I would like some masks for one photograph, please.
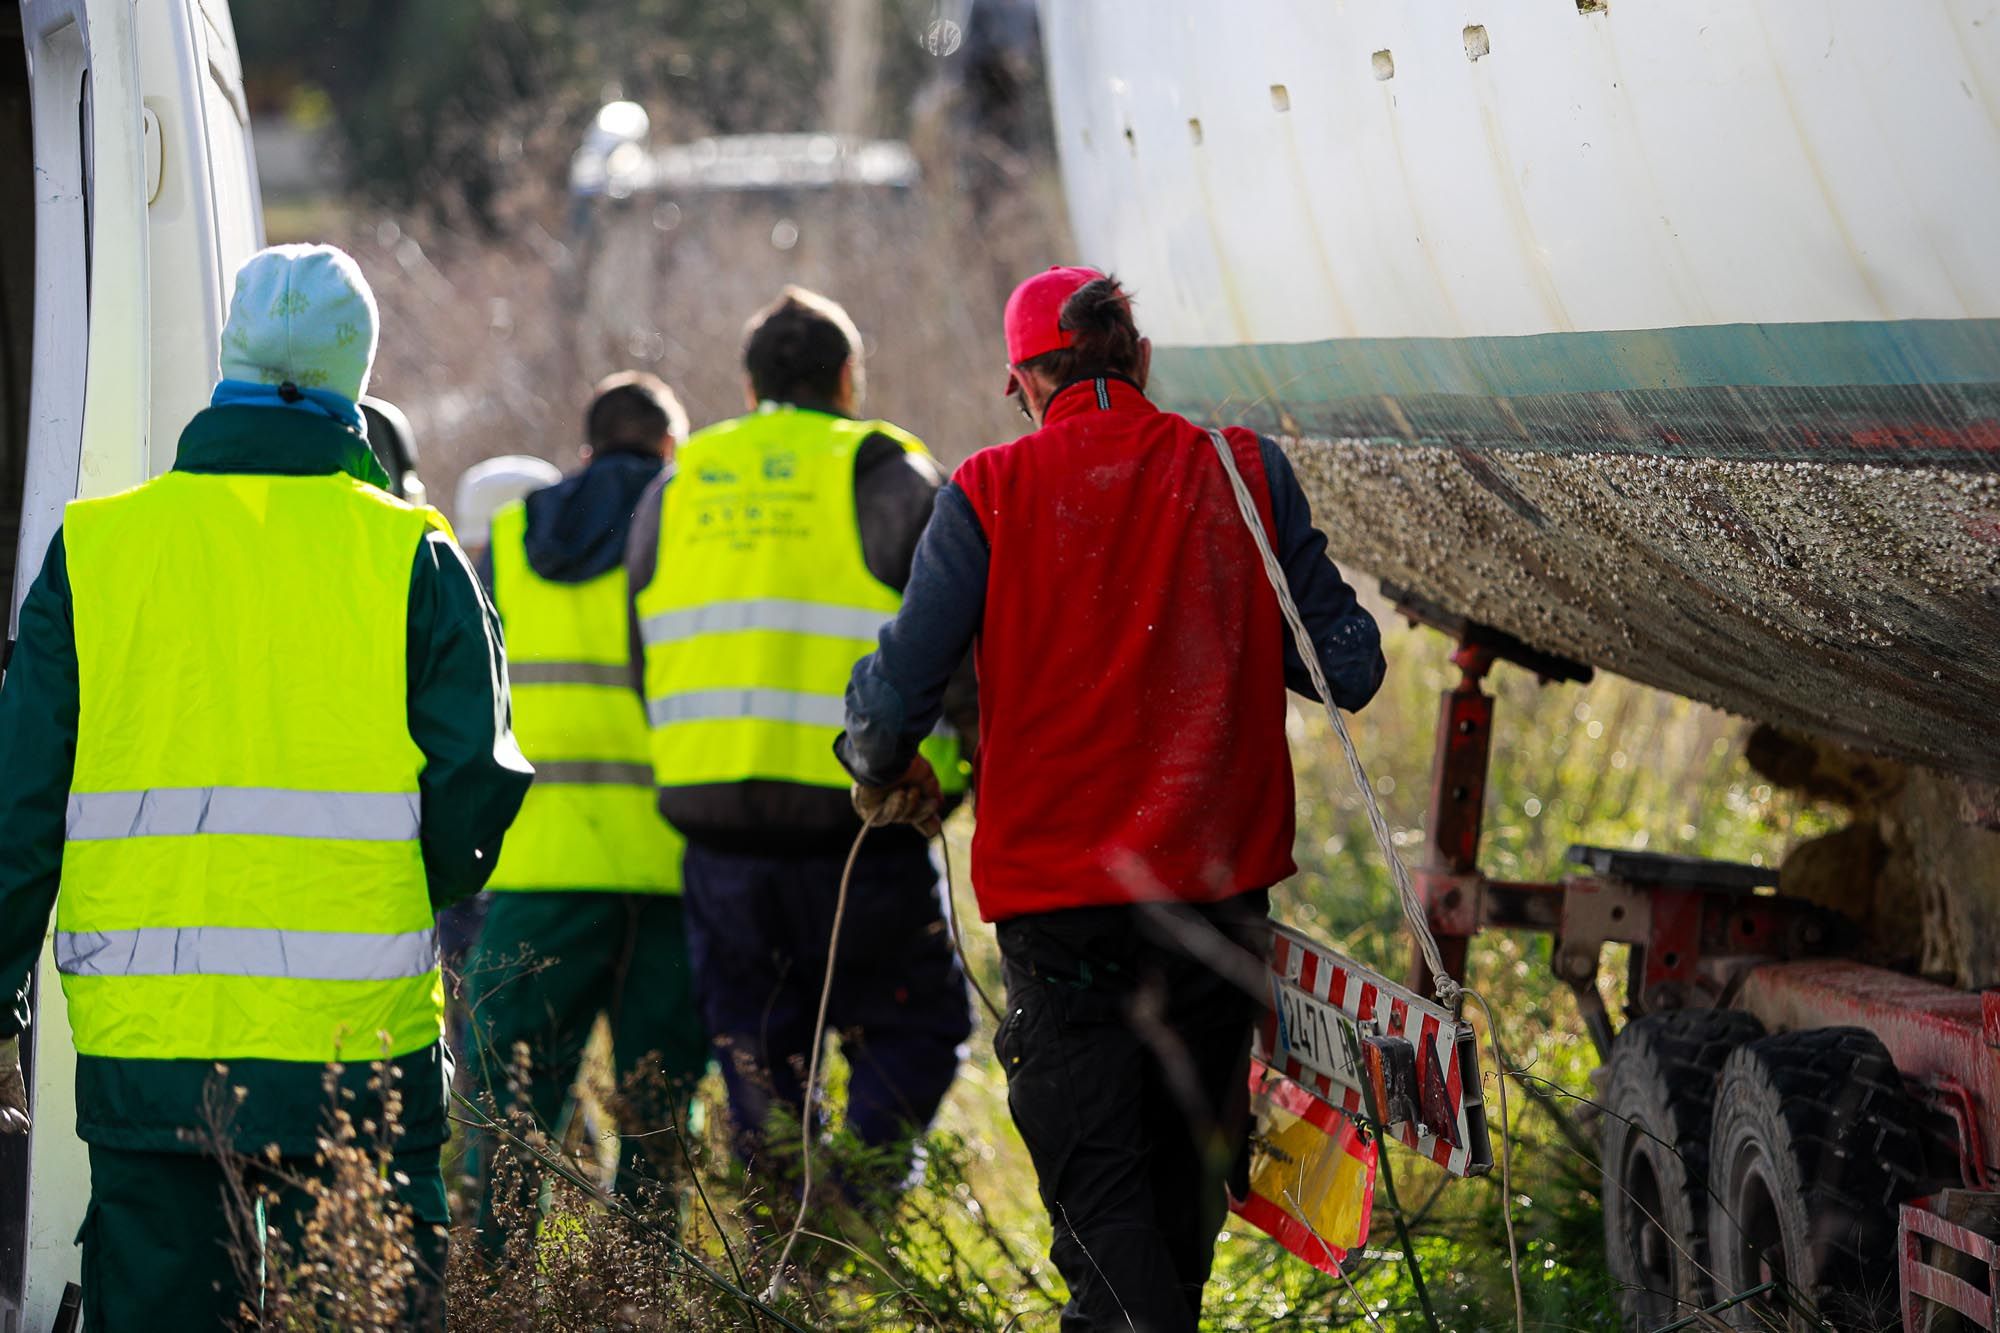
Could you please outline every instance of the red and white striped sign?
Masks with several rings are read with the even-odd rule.
[[[1254,1054],[1269,1066],[1350,1115],[1367,1110],[1369,1074],[1364,1054],[1367,1038],[1399,1038],[1409,1041],[1415,1056],[1415,1113],[1397,1119],[1389,1107],[1389,1134],[1456,1176],[1483,1174],[1493,1164],[1473,1029],[1441,1006],[1284,926],[1277,926],[1271,956],[1272,1005],[1258,1029]]]

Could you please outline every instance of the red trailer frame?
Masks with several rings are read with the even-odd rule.
[[[1616,1030],[1597,987],[1605,944],[1629,945],[1628,1017],[1677,1008],[1736,1008],[1752,1013],[1772,1032],[1831,1027],[1862,1027],[1880,1039],[1902,1075],[1952,1127],[1964,1185],[1975,1192],[2000,1190],[2000,992],[1971,993],[1838,956],[1857,938],[1852,924],[1834,912],[1778,893],[1776,870],[1674,856],[1573,846],[1568,857],[1580,869],[1557,882],[1498,881],[1480,872],[1478,858],[1495,702],[1481,685],[1495,662],[1506,661],[1532,671],[1544,682],[1589,680],[1591,668],[1540,652],[1515,639],[1384,585],[1402,614],[1454,636],[1460,679],[1442,698],[1427,828],[1430,859],[1414,876],[1448,971],[1463,977],[1469,938],[1489,928],[1550,932],[1554,937],[1553,969],[1572,990],[1601,1060],[1609,1061]],[[2000,1242],[1943,1215],[1935,1200],[1912,1200],[1901,1208],[1899,1253],[1905,1328],[1921,1330],[1927,1302],[1944,1303],[1984,1327],[2000,1327]],[[1410,988],[1427,994],[1431,980],[1420,954],[1414,954]],[[1985,1288],[1926,1259],[1927,1252],[1978,1274]]]

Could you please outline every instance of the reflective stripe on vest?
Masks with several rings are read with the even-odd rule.
[[[678,450],[674,477],[663,493],[657,575],[637,596],[654,775],[662,788],[766,780],[844,789],[851,781],[831,752],[845,715],[844,695],[853,665],[876,646],[879,631],[901,605],[901,596],[874,576],[866,566],[854,496],[854,460],[864,439],[884,434],[912,453],[923,453],[922,444],[892,425],[767,404],[756,413],[698,432]],[[967,779],[954,737],[937,736],[923,745],[947,791],[963,791]]]
[[[435,934],[431,928],[388,935],[227,927],[154,927],[109,931],[56,933],[54,944],[58,970],[75,976],[246,976],[334,981],[369,981],[424,976],[437,966]]]
[[[844,720],[844,702],[841,697],[768,689],[749,688],[699,691],[659,697],[647,701],[647,713],[650,724],[657,729],[678,722],[740,718],[823,727],[842,727]]]
[[[744,601],[726,601],[650,616],[640,624],[642,641],[647,645],[670,644],[705,634],[756,629],[854,639],[872,644],[890,617],[877,610],[824,605],[781,598]]]
[[[541,685],[546,684],[591,685],[630,690],[631,682],[627,663],[555,661],[510,662],[509,672],[511,685]]]
[[[561,891],[678,892],[683,844],[658,811],[648,754],[645,716],[631,679],[627,585],[622,566],[580,583],[559,583],[537,575],[526,555],[526,505],[516,501],[495,514],[492,529],[494,596],[507,639],[516,739],[536,769],[535,781],[506,837],[489,887],[499,891]]]
[[[350,477],[171,473],[120,495],[70,504],[62,531],[77,633],[79,723],[56,919],[56,951],[77,1049],[85,1055],[134,1059],[325,1061],[410,1054],[439,1040],[443,999],[420,838],[419,774],[425,759],[408,732],[409,592],[421,542],[444,521]]]
[[[206,787],[122,792],[72,793],[67,804],[66,835],[70,841],[221,834],[366,841],[405,841],[419,837],[421,801],[417,793],[363,793],[306,791],[260,788]]]
[[[651,791],[651,768],[643,762],[577,761],[545,761],[536,766],[536,783],[562,785],[636,786]]]

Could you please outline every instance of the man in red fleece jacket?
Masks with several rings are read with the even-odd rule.
[[[975,648],[982,726],[972,877],[983,917],[998,924],[1009,1008],[994,1043],[1009,1082],[1010,1108],[1035,1165],[1054,1231],[1052,1257],[1071,1289],[1062,1328],[1192,1333],[1247,1126],[1247,1058],[1259,1002],[1251,988],[1217,970],[1216,955],[1262,958],[1268,943],[1268,888],[1293,872],[1293,785],[1285,734],[1285,688],[1313,692],[1205,431],[1144,397],[1151,352],[1116,281],[1088,268],[1054,268],[1021,284],[1006,306],[1009,389],[1040,429],[971,457],[942,492],[916,555],[903,607],[853,673],[838,753],[856,780],[857,809],[925,824],[935,815],[937,784],[916,749],[937,719],[951,666]],[[1331,563],[1285,455],[1247,430],[1225,432],[1339,705],[1357,709],[1374,695],[1384,670],[1376,626]]]

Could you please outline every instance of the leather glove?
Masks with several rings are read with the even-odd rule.
[[[19,1037],[0,1042],[0,1134],[22,1134],[28,1131],[30,1123],[28,1096],[24,1081],[20,1060]]]
[[[857,783],[852,787],[851,798],[855,812],[870,826],[898,823],[912,824],[927,837],[936,837],[941,829],[940,809],[942,797],[938,778],[927,760],[919,755],[899,779],[889,786],[873,786]]]

